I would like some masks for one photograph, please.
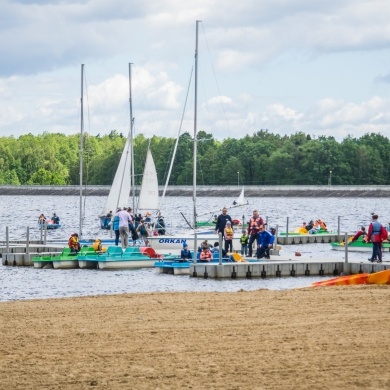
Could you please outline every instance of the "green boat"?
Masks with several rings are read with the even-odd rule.
[[[36,256],[31,259],[35,268],[44,268],[67,269],[79,268],[78,260],[78,256],[80,255],[95,254],[96,256],[97,253],[93,247],[89,246],[87,247],[81,247],[79,254],[73,253],[69,247],[64,248],[61,254],[52,256]]]
[[[371,242],[367,242],[363,240],[363,236],[359,236],[361,237],[358,237],[357,241],[348,243],[348,251],[359,252],[372,252],[373,247]],[[330,243],[332,249],[335,250],[341,251],[345,251],[345,245],[344,241],[340,241],[342,242],[338,242]],[[382,243],[382,252],[389,252],[390,250],[390,243],[387,241]]]
[[[322,228],[318,229],[315,233],[309,233],[305,228],[301,227],[300,228],[296,228],[292,231],[288,233],[288,237],[289,236],[311,235],[324,234],[337,234],[334,232],[332,232]],[[287,234],[286,232],[278,232],[279,236],[286,236]]]

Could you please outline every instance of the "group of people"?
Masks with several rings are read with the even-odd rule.
[[[248,220],[248,228],[242,230],[242,234],[240,238],[241,248],[241,255],[244,255],[248,257],[253,257],[253,246],[255,242],[257,245],[256,256],[258,259],[263,258],[270,258],[270,252],[269,252],[273,245],[275,237],[273,232],[266,230],[264,222],[258,211],[254,209],[252,217]],[[215,230],[216,234],[222,233],[224,241],[224,250],[228,252],[233,250],[233,245],[234,231],[232,227],[233,223],[232,218],[227,213],[227,208],[223,207],[221,215],[217,218]]]
[[[42,212],[40,215],[38,219],[38,224],[43,225],[47,223],[48,224],[59,224],[60,220],[60,219],[56,214],[54,211],[52,218],[51,216],[51,219],[46,218],[44,214]]]
[[[309,234],[315,234],[319,232],[320,230],[325,231],[327,231],[327,227],[325,222],[323,220],[319,219],[318,218],[315,222],[312,220],[309,221],[309,223],[303,222],[301,228],[306,230]]]
[[[149,246],[149,242],[148,238],[153,234],[160,235],[165,233],[165,226],[164,217],[158,214],[157,218],[157,222],[154,226],[151,219],[151,213],[147,212],[144,218],[140,213],[133,216],[131,207],[126,208],[118,208],[116,213],[112,217],[112,225],[115,235],[115,245],[119,246],[119,239],[121,239],[122,248],[126,248],[128,244],[130,231],[133,241],[133,245],[135,245],[135,241],[140,237],[144,242],[145,246]]]

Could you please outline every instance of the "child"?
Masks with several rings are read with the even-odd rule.
[[[210,247],[203,246],[202,250],[200,254],[200,261],[203,262],[210,262],[213,257],[213,256],[209,248]]]
[[[247,256],[248,248],[248,237],[247,232],[246,230],[242,230],[242,236],[240,237],[241,249],[241,255],[243,255]]]
[[[188,249],[188,245],[187,243],[183,243],[183,249],[181,251],[180,259],[184,261],[187,260],[191,260],[192,258],[192,256],[190,250]]]
[[[228,221],[226,222],[226,226],[224,230],[225,247],[225,251],[228,252],[229,252],[229,248],[231,253],[233,250],[232,244],[234,235],[233,227],[232,229],[231,224],[231,223],[232,222]]]

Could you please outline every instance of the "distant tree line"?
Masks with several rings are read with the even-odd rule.
[[[202,131],[198,132],[198,155],[197,179],[199,185],[325,185],[330,183],[336,185],[381,185],[390,184],[390,150],[389,139],[377,133],[366,134],[359,138],[348,137],[339,142],[333,137],[313,137],[302,132],[283,136],[260,129],[257,133],[238,139],[228,138],[221,141],[215,140],[211,134]],[[79,153],[80,134],[66,136],[62,134],[44,133],[36,136],[29,134],[18,137],[0,137],[0,184],[21,185],[79,185]],[[101,136],[84,135],[83,161],[84,185],[111,185],[125,142],[123,135],[114,130],[107,135]],[[175,142],[174,138],[155,136],[148,140],[141,134],[134,138],[136,183],[140,184],[149,143],[155,162],[160,184],[165,184]],[[193,174],[193,139],[189,133],[184,133],[180,138],[170,181],[170,185],[191,185]]]

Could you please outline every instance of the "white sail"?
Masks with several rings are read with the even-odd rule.
[[[240,205],[248,203],[246,201],[245,203],[244,194],[244,187],[243,187],[241,192],[239,196],[235,202],[236,202],[236,205]]]
[[[157,210],[159,206],[159,202],[158,181],[157,174],[153,158],[149,148],[148,150],[144,170],[140,192],[139,194],[138,207],[139,210]]]
[[[116,173],[105,205],[100,215],[106,215],[109,211],[116,212],[117,207],[123,207],[128,206],[128,202],[130,193],[131,185],[130,178],[131,180],[130,170],[132,158],[131,158],[130,135],[126,141]]]

